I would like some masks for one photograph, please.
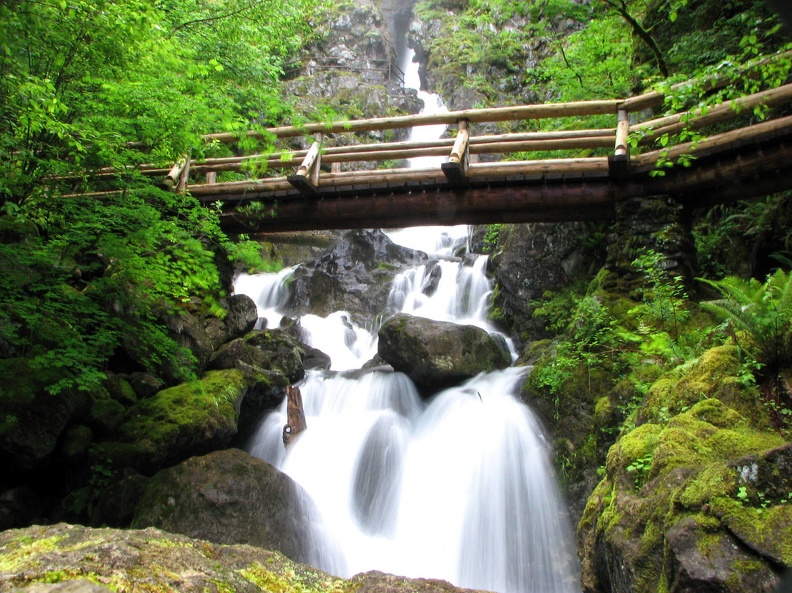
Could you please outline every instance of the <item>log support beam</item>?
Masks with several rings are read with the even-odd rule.
[[[323,137],[322,133],[316,133],[314,141],[300,166],[295,174],[287,177],[288,182],[294,187],[303,195],[309,197],[319,197],[318,189],[321,158],[321,150],[323,141]]]
[[[455,187],[464,187],[468,185],[469,149],[470,138],[467,119],[458,121],[458,133],[448,160],[447,162],[441,164],[441,168],[449,183]]]

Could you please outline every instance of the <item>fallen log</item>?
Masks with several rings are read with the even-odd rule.
[[[283,428],[282,438],[285,447],[288,447],[299,434],[307,428],[300,389],[289,385],[286,387],[287,403],[287,422]]]

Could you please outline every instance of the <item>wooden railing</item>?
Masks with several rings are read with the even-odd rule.
[[[161,177],[177,191],[189,192],[201,201],[275,200],[284,197],[317,197],[426,189],[479,187],[492,182],[523,184],[560,178],[575,179],[606,178],[615,182],[638,179],[681,159],[688,162],[792,130],[792,105],[792,84],[787,84],[706,107],[701,107],[656,117],[652,114],[664,103],[665,95],[656,91],[631,98],[462,110],[430,115],[415,115],[286,126],[246,134],[247,139],[282,142],[301,136],[314,136],[308,149],[195,160],[186,156],[169,169],[141,166],[143,174]],[[519,126],[537,119],[567,121],[591,116],[610,116],[611,127],[549,131],[474,135],[474,125],[510,122]],[[363,143],[367,134],[439,124],[448,125],[451,137],[423,142],[410,141]],[[386,166],[405,159],[430,156],[443,157],[440,166],[411,168]],[[229,133],[205,134],[205,143],[237,144],[241,137]],[[715,78],[699,83],[697,87],[712,91],[731,85],[731,81]],[[756,109],[765,110],[772,118],[757,123],[744,116]],[[249,178],[217,183],[217,174],[232,171]],[[723,132],[716,126],[743,117],[741,127]],[[554,151],[565,151],[572,156],[544,158],[539,154]],[[500,159],[480,163],[481,155],[500,155]],[[684,139],[691,131],[702,132],[695,140]],[[773,58],[788,60],[792,51]],[[753,71],[747,68],[743,77],[750,77]]]
[[[296,169],[292,174],[221,183],[182,183],[182,187],[201,200],[216,200],[272,196],[296,191],[309,197],[364,186],[445,183],[458,187],[499,177],[522,177],[555,175],[608,176],[617,178],[650,172],[660,161],[673,162],[685,155],[697,158],[738,142],[745,142],[792,126],[791,117],[782,117],[687,142],[673,143],[682,131],[699,130],[738,118],[757,107],[772,108],[792,104],[792,83],[722,103],[714,107],[697,109],[640,121],[640,116],[663,104],[663,94],[651,93],[628,99],[533,105],[456,111],[433,115],[418,115],[271,128],[266,132],[279,139],[309,134],[316,136],[310,149],[193,161],[189,168],[190,175],[211,175],[219,172],[263,169],[270,172],[287,169]],[[614,125],[609,128],[497,134],[474,136],[470,134],[470,124],[508,122],[553,118],[585,117],[612,114]],[[340,136],[437,124],[456,127],[456,136],[427,142],[389,142],[349,145],[338,142]],[[427,156],[448,157],[439,168],[378,168],[338,172],[338,163],[381,164],[385,162]],[[608,148],[605,156],[526,159],[531,153],[563,150],[588,151]],[[502,160],[495,162],[474,162],[477,155],[494,154],[512,158],[518,152],[521,160]],[[207,142],[235,143],[239,138],[230,134],[211,134],[204,137]],[[661,136],[670,143],[662,148],[653,146]],[[185,171],[176,167],[170,177]],[[331,171],[321,170],[323,165],[330,165]],[[249,134],[262,139],[263,135]]]

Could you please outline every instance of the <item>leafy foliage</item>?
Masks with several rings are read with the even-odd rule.
[[[190,197],[163,191],[133,170],[140,162],[169,167],[181,154],[208,155],[218,147],[202,144],[202,133],[242,130],[275,122],[290,110],[278,93],[282,62],[301,45],[313,0],[259,2],[252,0],[166,0],[154,3],[137,0],[62,0],[47,3],[16,0],[0,4],[0,157],[4,163],[0,179],[0,356],[29,357],[35,366],[61,369],[61,377],[49,390],[87,389],[99,381],[111,355],[123,344],[152,372],[167,364],[176,377],[188,378],[195,367],[190,355],[169,337],[162,320],[198,297],[206,311],[222,315],[217,299],[222,287],[214,261],[217,253],[252,266],[261,261],[256,244],[232,241],[221,232],[216,210],[204,207]]]
[[[722,293],[723,298],[701,304],[717,315],[727,320],[730,325],[730,330],[736,340],[764,367],[767,374],[773,377],[781,369],[792,364],[792,276],[779,268],[763,282],[753,279],[745,280],[735,277],[728,277],[718,281],[702,280]],[[741,339],[740,334],[744,334],[745,339]]]

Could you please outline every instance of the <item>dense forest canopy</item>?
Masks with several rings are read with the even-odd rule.
[[[254,265],[258,257],[256,244],[227,238],[219,227],[217,213],[188,196],[166,191],[133,170],[141,162],[167,166],[189,152],[194,158],[228,149],[202,143],[200,134],[261,128],[299,118],[299,108],[280,89],[284,63],[309,43],[314,30],[310,21],[333,12],[319,0],[163,0],[155,3],[135,0],[7,0],[0,4],[0,155],[4,164],[0,179],[0,357],[22,357],[53,372],[50,389],[86,388],[102,379],[102,371],[120,343],[134,340],[151,370],[167,359],[181,360],[177,376],[190,377],[191,362],[160,326],[163,315],[195,303],[222,316],[217,300],[222,288],[216,261],[228,258]],[[626,96],[652,86],[701,74],[704,69],[738,69],[744,61],[785,49],[780,21],[760,2],[714,2],[707,0],[548,0],[527,2],[510,0],[426,0],[415,5],[417,16],[445,21],[455,34],[427,47],[431,68],[460,69],[464,62],[491,64],[504,74],[495,78],[459,77],[494,102],[514,88],[529,89],[538,100],[566,100]],[[786,77],[783,65],[763,72],[764,78]],[[526,48],[541,49],[547,59],[527,60]]]

